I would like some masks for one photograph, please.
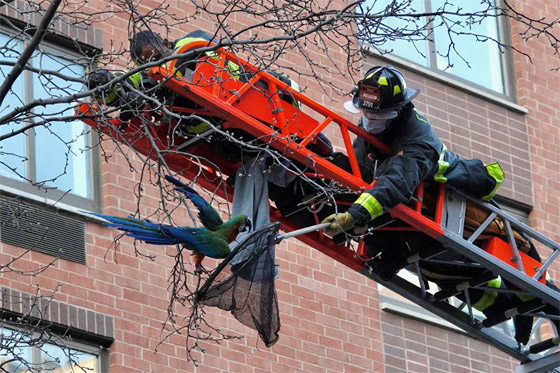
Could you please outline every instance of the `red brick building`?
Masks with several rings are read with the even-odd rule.
[[[167,317],[169,272],[173,263],[172,250],[141,244],[137,245],[144,256],[136,255],[132,239],[122,239],[117,247],[111,246],[118,232],[90,219],[85,222],[79,210],[88,209],[114,215],[125,215],[136,210],[136,187],[139,176],[111,143],[104,142],[104,155],[110,156],[89,168],[89,186],[76,198],[57,203],[58,211],[46,207],[42,222],[56,221],[59,238],[76,235],[76,241],[54,240],[46,248],[25,252],[21,234],[11,233],[4,221],[1,230],[0,257],[3,263],[26,252],[14,265],[17,270],[34,270],[40,264],[49,264],[61,249],[68,254],[84,236],[82,257],[59,259],[45,271],[31,277],[7,270],[0,278],[4,310],[19,314],[31,311],[38,284],[43,295],[57,291],[44,317],[62,327],[71,325],[76,332],[72,347],[89,353],[82,360],[97,359],[97,371],[126,372],[138,371],[165,372],[286,372],[295,371],[328,372],[511,372],[518,365],[517,361],[379,287],[372,281],[295,239],[282,242],[276,250],[279,278],[276,282],[282,324],[279,342],[270,348],[263,347],[254,331],[241,325],[226,312],[208,310],[208,321],[228,332],[245,337],[216,344],[204,344],[205,353],[197,355],[199,367],[186,362],[185,336],[173,335],[161,344],[166,334],[161,328]],[[499,194],[506,207],[528,221],[531,226],[556,242],[560,242],[560,128],[558,124],[560,96],[559,60],[551,53],[547,37],[524,41],[518,34],[524,30],[522,24],[498,25],[499,35],[525,54],[488,52],[491,62],[499,54],[498,66],[490,66],[477,56],[486,44],[478,44],[466,51],[466,58],[473,57],[475,66],[472,70],[442,69],[436,57],[421,58],[403,53],[384,56],[374,53],[365,55],[363,71],[379,63],[396,65],[404,74],[410,87],[423,89],[415,104],[430,121],[448,148],[466,157],[480,158],[486,163],[499,160],[507,176]],[[128,15],[118,15],[82,30],[68,28],[63,22],[55,25],[60,32],[93,47],[109,50],[128,45]],[[1,173],[2,199],[13,202],[14,196],[40,210],[57,198],[22,185],[11,176]],[[345,99],[332,90],[328,97],[314,80],[302,76],[298,81],[309,97],[343,114],[342,103]],[[560,4],[550,0],[537,3],[525,0],[516,2],[517,9],[535,19],[560,14]],[[170,36],[178,37],[196,28],[211,31],[214,26],[204,14],[191,23],[180,25]],[[146,188],[140,209],[144,217],[157,207],[159,197],[155,190]],[[353,83],[332,70],[321,77],[349,91]],[[190,2],[177,1],[170,5],[170,13],[191,12]],[[296,55],[288,55],[283,63],[307,72],[305,65]],[[36,170],[46,167],[39,155],[42,145],[35,143]],[[4,6],[0,10],[15,20],[23,16]],[[87,4],[93,9],[104,9],[110,2],[97,1]],[[559,267],[557,262],[548,273],[560,282]],[[238,14],[235,19],[239,27],[253,20]],[[338,64],[347,64],[345,54],[340,50]],[[480,72],[486,67],[491,70],[490,81]],[[102,159],[98,151],[92,151],[86,157]],[[147,13],[150,7],[147,1],[138,10]],[[311,51],[309,55],[321,62],[321,54]],[[142,165],[132,154],[132,167]],[[120,59],[114,65],[123,65],[127,62]]]

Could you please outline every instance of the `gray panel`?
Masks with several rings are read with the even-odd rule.
[[[5,243],[24,248],[33,250],[78,263],[85,264],[85,240],[84,221],[78,218],[63,215],[54,209],[27,203],[20,200],[0,198],[0,240]]]
[[[464,219],[465,218],[466,204],[465,199],[458,196],[453,193],[453,191],[448,188],[445,195],[444,208],[443,219],[444,217],[444,228],[447,230],[457,234],[457,235],[462,236],[465,222]]]

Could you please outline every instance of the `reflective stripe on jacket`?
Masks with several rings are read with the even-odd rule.
[[[498,290],[485,290],[482,296],[476,303],[471,306],[481,312],[482,312],[494,304],[498,295]],[[502,282],[500,276],[488,282],[487,286],[498,289],[501,287]]]

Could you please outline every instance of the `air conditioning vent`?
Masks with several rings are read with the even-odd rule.
[[[40,252],[78,263],[85,264],[85,242],[84,221],[76,218],[65,215],[55,209],[30,203],[17,199],[0,198],[0,241],[12,245]]]

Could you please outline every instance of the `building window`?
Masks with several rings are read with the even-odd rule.
[[[37,195],[67,205],[90,210],[99,210],[99,198],[96,177],[98,170],[98,152],[95,148],[95,134],[83,122],[72,120],[74,103],[59,103],[35,107],[31,116],[24,118],[16,118],[6,124],[0,126],[0,135],[4,135],[34,122],[38,123],[45,121],[45,123],[16,136],[4,140],[0,145],[0,185],[14,190]],[[79,62],[79,58],[69,52],[43,44],[33,55],[28,65],[42,72],[37,73],[29,69],[20,75],[0,108],[0,117],[9,113],[14,109],[38,99],[49,99],[68,96],[82,90],[83,84],[77,80],[84,77],[85,65]],[[0,33],[0,54],[5,61],[14,62],[26,46],[26,42],[5,33]],[[12,68],[8,65],[0,65],[0,76],[5,78]],[[33,187],[26,180],[44,188]]]
[[[36,371],[71,372],[89,372],[93,373],[106,371],[106,352],[101,348],[87,344],[60,338],[60,340],[52,343],[40,341],[39,336],[34,334],[30,335],[20,331],[1,327],[0,332],[1,345],[0,354],[0,367],[3,371],[13,373]]]
[[[379,23],[369,20],[358,20],[359,38],[367,45],[382,53],[415,63],[432,71],[452,77],[459,81],[498,95],[507,97],[512,95],[511,82],[507,80],[510,62],[509,54],[499,48],[495,40],[504,42],[506,25],[500,17],[496,17],[494,10],[484,11],[489,7],[485,2],[475,1],[425,0],[412,0],[408,2],[396,1],[402,6],[396,10],[396,14],[415,14],[435,12],[443,8],[448,14],[443,18],[438,16],[434,18],[425,17],[417,18],[409,16],[381,16]],[[363,6],[363,12],[372,15],[387,15],[395,5],[392,0],[367,0]],[[461,14],[470,13],[487,15],[471,17],[452,15],[460,10]],[[452,25],[453,32],[449,33],[446,25]],[[378,34],[390,34],[382,38]],[[450,33],[453,40],[451,44]]]
[[[36,372],[40,371],[67,372],[109,372],[108,351],[114,340],[114,318],[100,313],[54,300],[52,295],[43,296],[22,292],[4,287],[0,290],[1,303],[0,336],[0,370],[11,372]]]

